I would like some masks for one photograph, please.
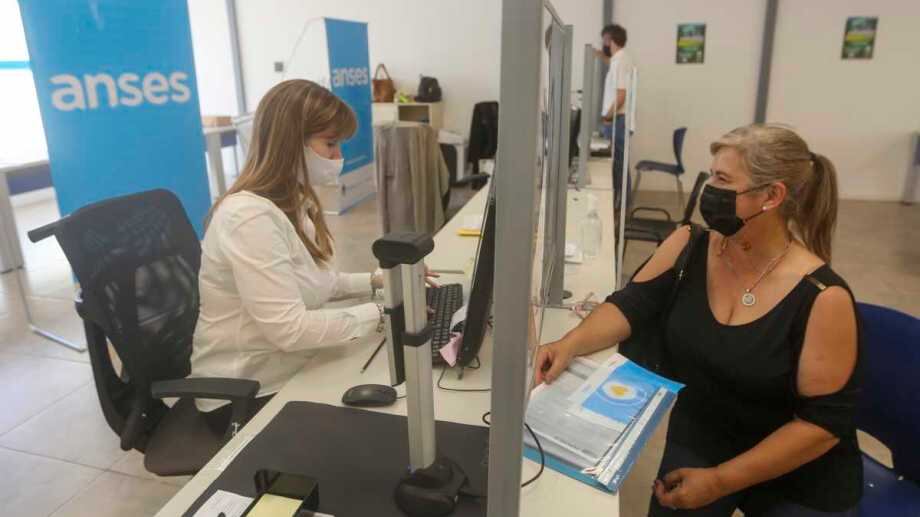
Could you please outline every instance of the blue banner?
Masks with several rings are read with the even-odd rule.
[[[367,25],[364,23],[325,18],[325,25],[329,57],[330,81],[332,91],[354,110],[358,123],[357,133],[341,147],[344,160],[343,175],[357,170],[374,161],[372,114],[372,97],[369,66]]]
[[[19,0],[47,143],[53,181],[61,214],[68,214],[85,205],[110,197],[162,187],[177,194],[200,237],[210,200],[188,12],[187,0]]]

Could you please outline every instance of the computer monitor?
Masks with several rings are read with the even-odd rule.
[[[466,319],[464,324],[462,341],[456,364],[465,368],[479,354],[491,314],[495,265],[495,226],[496,214],[494,182],[490,182],[489,193],[482,225],[471,287],[467,307]]]

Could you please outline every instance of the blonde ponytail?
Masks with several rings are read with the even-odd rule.
[[[821,155],[812,153],[811,159],[813,170],[812,176],[805,184],[801,201],[797,205],[797,209],[793,216],[793,221],[797,228],[806,247],[827,263],[831,263],[832,247],[832,241],[836,224],[838,200],[837,180],[835,167],[829,159]]]

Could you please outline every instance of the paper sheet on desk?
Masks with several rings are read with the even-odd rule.
[[[243,496],[230,492],[222,490],[218,490],[200,507],[193,517],[214,517],[222,514],[228,517],[241,517],[252,502],[253,498]]]

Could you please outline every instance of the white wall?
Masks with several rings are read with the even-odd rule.
[[[286,62],[306,20],[317,17],[332,17],[368,22],[371,69],[384,62],[400,90],[415,94],[420,73],[437,77],[444,93],[444,124],[446,128],[467,135],[473,106],[476,102],[499,99],[501,2],[494,0],[375,0],[267,0],[256,2],[237,0],[242,62],[248,109],[254,111],[260,98],[284,76],[273,71],[274,61]],[[585,43],[598,41],[602,23],[602,0],[555,0],[554,4],[564,21],[575,25],[573,90],[581,87],[582,47]]]
[[[369,50],[372,70],[380,62],[386,63],[398,89],[415,94],[420,74],[438,77],[444,96],[444,123],[446,128],[466,134],[469,129],[472,107],[477,101],[498,100],[501,4],[493,0],[442,1],[414,0],[395,1],[329,0],[266,0],[261,2],[237,1],[242,61],[248,110],[254,111],[264,93],[281,79],[284,74],[273,72],[273,61],[286,62],[306,20],[318,17],[330,17],[368,22]]]
[[[584,45],[589,44],[600,49],[601,40],[600,33],[603,27],[603,0],[551,0],[559,15],[567,25],[573,25],[574,32],[573,37],[573,72],[571,86],[573,91],[582,89],[583,77]]]
[[[698,171],[710,169],[709,143],[732,128],[753,122],[765,4],[763,0],[690,0],[679,2],[664,0],[617,0],[614,4],[613,21],[624,26],[628,34],[627,48],[634,60],[639,71],[637,126],[630,152],[630,160],[634,165],[638,160],[649,159],[674,163],[671,141],[673,130],[681,126],[688,126],[683,156],[687,172],[683,177],[685,192],[689,192]],[[677,24],[697,22],[706,23],[706,43],[704,64],[675,64]],[[659,173],[643,174],[642,189],[675,189],[672,177]]]
[[[198,89],[202,115],[238,115],[231,48],[230,32],[225,0],[189,0],[188,5]]]
[[[780,1],[768,109],[768,120],[791,124],[799,131],[813,149],[830,157],[838,169],[841,197],[888,200],[900,199],[905,174],[910,157],[909,132],[920,130],[920,59],[917,54],[917,36],[920,23],[920,2],[897,0],[813,0],[806,2]],[[841,60],[840,55],[846,19],[850,16],[879,16],[874,58],[870,60]]]

